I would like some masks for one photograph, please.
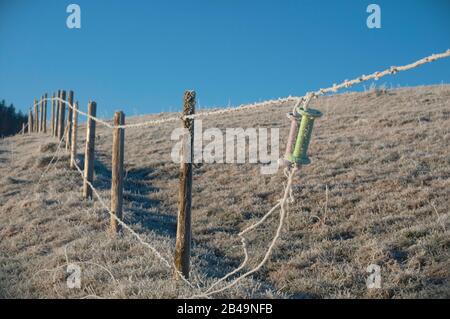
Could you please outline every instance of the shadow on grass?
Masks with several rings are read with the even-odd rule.
[[[152,185],[152,177],[153,169],[148,167],[142,168],[133,168],[126,170],[123,182],[124,215],[126,224],[138,224],[147,231],[153,232],[159,235],[167,236],[174,238],[176,234],[176,217],[157,212],[160,201],[151,198],[151,194],[160,190]],[[94,160],[94,179],[93,184],[96,189],[100,191],[106,191],[110,190],[111,184],[111,169],[105,165],[102,161],[105,157],[100,154],[95,154],[98,156]],[[84,155],[78,155],[80,167],[84,167]]]
[[[151,198],[151,194],[160,190],[151,184],[152,179],[151,175],[154,170],[148,167],[142,168],[135,168],[128,170],[124,179],[124,201],[128,203],[127,211],[131,213],[128,216],[128,221],[134,224],[140,224],[144,229],[152,231],[160,235],[168,236],[174,238],[176,234],[176,216],[165,214],[158,212],[160,201]]]

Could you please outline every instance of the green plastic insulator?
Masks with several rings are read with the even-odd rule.
[[[286,159],[293,163],[300,165],[308,165],[311,161],[309,158],[307,153],[311,138],[314,122],[315,119],[322,116],[322,114],[319,110],[311,109],[305,109],[300,108],[296,111],[302,116],[299,126],[300,125],[296,140],[294,149],[291,155]]]

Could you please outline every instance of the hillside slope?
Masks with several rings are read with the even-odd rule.
[[[310,106],[322,110],[325,115],[317,121],[310,151],[313,164],[303,167],[295,181],[294,194],[296,201],[290,205],[288,218],[282,236],[271,259],[260,272],[216,297],[319,298],[355,297],[360,298],[450,297],[450,238],[449,233],[450,183],[450,85],[358,92],[316,99]],[[58,147],[55,139],[44,135],[35,134],[0,139],[0,297],[29,298],[133,297],[148,298],[192,297],[193,289],[171,279],[171,274],[152,252],[125,232],[116,239],[106,233],[109,217],[98,201],[82,201],[81,196],[82,181],[78,172],[68,169],[68,154],[64,149],[56,153],[56,164],[49,165]],[[276,175],[261,175],[259,164],[204,164],[194,170],[192,279],[194,283],[207,286],[239,265],[244,260],[237,233],[266,213],[280,196],[285,179],[281,170]],[[126,129],[125,167],[126,165],[124,221],[168,259],[172,260],[176,223],[178,165],[171,161],[170,154],[173,143],[169,135],[179,123],[162,126]],[[293,105],[280,105],[255,111],[231,114],[202,120],[204,129],[211,127],[280,127],[281,149],[283,153],[289,125],[285,115]],[[112,137],[110,129],[97,125],[95,186],[108,204]],[[278,214],[275,215],[249,236],[250,267],[260,261],[276,228]],[[66,266],[76,262],[82,269],[81,289],[68,289],[66,283]],[[382,288],[366,289],[367,268],[371,263],[381,266]],[[83,125],[79,132],[79,158],[82,165],[85,133]],[[126,119],[128,123],[168,116],[162,115]]]

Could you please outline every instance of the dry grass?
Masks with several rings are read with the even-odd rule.
[[[350,93],[318,99],[311,104],[326,113],[317,123],[310,151],[314,162],[301,171],[294,188],[295,203],[291,205],[285,230],[273,256],[261,272],[217,297],[312,298],[413,298],[450,297],[449,220],[450,194],[450,85],[389,90],[373,90],[363,93]],[[107,235],[108,216],[97,201],[81,201],[81,182],[78,172],[67,169],[68,155],[63,150],[38,185],[38,180],[52,159],[56,148],[55,139],[33,134],[0,140],[0,296],[18,298],[70,297],[165,298],[189,297],[193,290],[171,279],[171,275],[150,251],[126,234],[114,239]],[[258,164],[206,164],[195,170],[193,200],[193,282],[208,285],[239,265],[243,258],[237,233],[266,212],[279,197],[284,179],[281,171],[275,175],[261,175]],[[176,124],[162,127],[126,130],[125,221],[168,258],[172,258],[175,231],[178,166],[170,161],[170,134]],[[205,119],[203,127],[279,127],[284,145],[289,124],[285,116],[291,105],[281,105],[269,109]],[[98,126],[95,185],[105,199],[109,198],[111,131]],[[249,246],[251,266],[261,258],[275,230],[275,217],[249,236],[252,240]],[[68,289],[65,282],[67,262],[78,262],[82,270],[82,289]],[[373,262],[381,266],[382,289],[366,289],[366,267]],[[84,130],[79,133],[79,154],[83,150]],[[142,117],[128,121],[140,122]],[[163,114],[144,118],[168,116]]]

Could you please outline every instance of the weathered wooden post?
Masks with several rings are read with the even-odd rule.
[[[180,183],[178,203],[177,228],[176,236],[175,259],[175,265],[176,269],[175,276],[176,280],[180,278],[179,271],[185,278],[189,278],[190,262],[191,238],[191,212],[192,190],[192,169],[194,141],[194,119],[183,119],[183,126],[190,132],[185,137],[183,143],[180,165]],[[185,116],[195,114],[195,91],[185,91],[184,96],[184,104],[183,115]]]
[[[59,130],[58,128],[59,124],[59,120],[60,106],[61,102],[58,100],[56,100],[56,104],[55,105],[56,109],[55,118],[55,127],[54,136],[57,137],[58,135]],[[61,92],[62,91],[58,90],[57,97],[58,99],[61,98]]]
[[[69,104],[67,105],[68,111],[67,125],[68,127],[66,133],[66,145],[65,143],[66,150],[69,150],[71,145],[72,131],[72,110],[74,97],[74,93],[73,91],[69,91],[68,98],[68,102]]]
[[[42,95],[39,103],[40,113],[39,122],[39,126],[38,131],[41,132],[43,131],[43,121],[44,105],[43,106],[44,101],[43,97]]]
[[[55,126],[55,93],[52,94],[51,109],[51,114],[50,123],[51,135],[54,136]]]
[[[33,131],[33,113],[31,109],[32,108],[30,108],[28,116],[28,132],[30,135]]]
[[[71,149],[70,164],[70,168],[73,169],[75,168],[76,160],[77,137],[78,114],[77,109],[78,111],[78,103],[77,101],[74,105],[73,118],[72,116],[73,122],[72,130],[71,143]]]
[[[22,130],[21,131],[23,136],[25,133],[25,123],[22,123]]]
[[[58,130],[58,138],[61,142],[64,137],[65,127],[65,107],[66,109],[65,102],[62,102],[66,100],[66,91],[62,90],[61,93],[61,97],[62,101],[60,103],[60,108]]]
[[[115,113],[114,122],[115,127],[113,133],[112,158],[112,172],[111,195],[111,213],[121,219],[122,217],[123,191],[123,173],[124,151],[124,128],[117,128],[117,126],[125,124],[125,116],[123,112],[120,111]],[[120,228],[115,218],[111,215],[111,223],[110,228],[111,234],[116,234]]]
[[[85,199],[92,198],[92,190],[88,183],[92,183],[93,179],[94,161],[95,137],[95,121],[90,116],[87,123],[86,140],[85,154],[84,165],[84,175],[83,196]],[[89,102],[88,107],[88,114],[93,117],[97,116],[96,115],[96,102]]]
[[[44,96],[44,100],[43,117],[43,132],[46,133],[47,133],[47,93],[45,93]]]
[[[38,102],[35,98],[34,103],[34,109],[35,113],[34,120],[34,127],[33,131],[35,132],[39,132],[39,115]]]

